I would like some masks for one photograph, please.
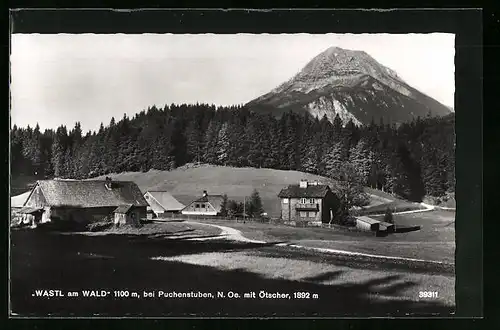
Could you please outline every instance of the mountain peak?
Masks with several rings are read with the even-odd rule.
[[[396,73],[382,65],[364,51],[344,49],[336,46],[332,46],[313,58],[302,70],[295,78],[295,80],[306,80],[312,78],[315,80],[319,78],[326,78],[343,77],[351,75],[357,76],[362,75],[369,75],[377,79],[395,79],[400,80]]]
[[[365,51],[344,49],[336,46],[332,46],[322,52],[309,61],[299,73],[270,92],[250,102],[251,107],[258,105],[274,108],[271,112],[280,113],[287,109],[298,109],[320,117],[326,114],[331,121],[339,113],[343,119],[352,119],[357,123],[365,123],[373,118],[387,117],[388,121],[399,122],[410,120],[417,116],[423,117],[430,112],[437,115],[449,114],[450,110],[438,102],[416,90],[399,78],[395,71],[379,63]]]

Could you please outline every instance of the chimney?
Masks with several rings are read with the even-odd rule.
[[[206,197],[207,196],[207,192],[205,189],[203,192],[203,197]]]
[[[301,181],[300,179],[300,183],[299,186],[301,188],[307,188],[308,184],[307,180],[302,179]]]
[[[110,177],[106,177],[105,180],[106,180],[105,185],[106,189],[111,190],[112,188],[112,179]]]

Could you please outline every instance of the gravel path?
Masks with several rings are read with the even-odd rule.
[[[203,240],[211,240],[224,239],[241,242],[249,243],[262,244],[266,244],[267,242],[255,240],[248,239],[242,235],[241,231],[230,227],[215,225],[214,224],[202,223],[205,225],[209,225],[220,229],[222,232],[217,236],[206,238],[201,237],[199,238],[192,238],[188,240],[194,240],[198,241]],[[196,222],[185,222],[192,224],[203,224]]]

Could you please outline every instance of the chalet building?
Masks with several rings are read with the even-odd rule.
[[[136,183],[125,181],[112,181],[109,177],[104,180],[41,180],[36,183],[24,205],[21,212],[34,215],[33,227],[40,223],[62,221],[72,221],[82,224],[104,221],[112,221],[116,224],[122,224],[126,223],[135,224],[139,222],[141,218],[145,218],[147,203]]]
[[[328,185],[319,184],[317,181],[309,182],[306,180],[301,180],[299,184],[289,186],[281,190],[278,196],[281,200],[281,218],[287,223],[295,225],[303,224],[313,226],[319,226],[323,223],[329,223],[340,205],[340,200],[332,191]]]
[[[220,214],[222,207],[223,199],[223,195],[211,195],[207,194],[207,191],[203,191],[203,196],[193,201],[184,208],[180,213],[187,215],[194,215],[215,216]]]
[[[171,215],[180,213],[186,206],[180,202],[175,198],[167,191],[148,191],[143,195],[149,205],[148,210],[148,218],[150,214],[154,217],[159,217]]]

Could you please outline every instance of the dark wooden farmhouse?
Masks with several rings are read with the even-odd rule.
[[[29,213],[34,215],[33,225],[40,223],[62,221],[73,221],[81,224],[104,221],[112,221],[116,224],[131,223],[138,223],[141,218],[145,218],[147,203],[138,187],[134,182],[122,181],[113,181],[108,178],[104,180],[41,180],[35,185],[23,207],[25,213]]]
[[[319,226],[323,223],[328,223],[336,213],[340,205],[340,200],[332,191],[328,185],[319,184],[317,181],[309,182],[305,180],[301,180],[299,184],[289,186],[281,190],[278,196],[281,200],[281,218],[286,222],[295,225],[302,224],[312,226]]]
[[[207,191],[203,191],[203,196],[193,201],[184,208],[181,212],[186,215],[195,215],[214,216],[219,215],[222,209],[223,197],[222,195],[208,195]]]
[[[154,217],[159,217],[171,215],[180,213],[185,207],[185,205],[181,203],[167,191],[147,191],[144,196],[149,205],[148,210],[148,218],[150,213]]]

